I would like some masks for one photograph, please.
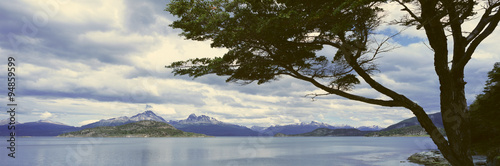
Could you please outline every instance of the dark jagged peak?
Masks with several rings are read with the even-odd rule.
[[[197,115],[193,113],[194,114],[190,114],[186,120],[180,120],[179,123],[184,124],[200,124],[198,123],[207,124],[221,124],[222,122],[217,120],[217,119],[204,115],[199,116],[195,116]]]
[[[197,118],[196,114],[193,113],[189,115],[187,119],[188,120],[192,120]]]

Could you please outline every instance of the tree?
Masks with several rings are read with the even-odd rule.
[[[250,83],[256,81],[260,84],[275,80],[284,74],[308,82],[325,91],[325,94],[313,94],[317,96],[324,95],[336,95],[360,102],[389,107],[403,107],[412,111],[448,161],[454,165],[473,165],[470,150],[470,140],[469,115],[465,95],[464,68],[471,58],[478,45],[495,30],[500,18],[499,2],[490,0],[482,3],[471,0],[395,0],[408,15],[393,23],[408,26],[414,26],[425,31],[430,45],[434,52],[434,67],[439,78],[441,111],[448,141],[436,128],[421,106],[405,96],[386,87],[372,78],[373,72],[378,69],[374,62],[380,52],[390,51],[383,46],[387,39],[379,41],[379,45],[372,47],[370,38],[381,21],[379,14],[384,11],[379,6],[387,1],[359,0],[336,1],[328,0],[174,0],[166,7],[167,11],[180,18],[172,23],[171,27],[183,29],[182,35],[191,40],[212,40],[211,47],[223,47],[229,50],[223,57],[207,58],[198,58],[173,63],[167,67],[172,68],[175,75],[187,75],[197,77],[209,74],[228,76],[227,82]],[[353,94],[349,91],[361,80],[380,93],[388,96],[389,100],[370,98]],[[476,6],[482,6],[485,12],[472,32],[463,32],[462,24],[476,14]],[[336,54],[329,57],[315,54],[325,46],[337,48]],[[449,59],[448,41],[450,37],[452,42],[452,55]]]
[[[500,122],[498,119],[500,116],[500,62],[497,62],[492,70],[493,71],[488,72],[488,79],[482,94],[479,94],[473,104],[471,104],[470,109],[472,127],[472,142],[475,148],[483,152],[493,151],[497,149],[494,148],[500,148]]]

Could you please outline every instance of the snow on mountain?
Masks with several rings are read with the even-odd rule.
[[[310,132],[314,130],[319,128],[338,129],[345,129],[354,128],[354,127],[347,125],[337,125],[333,126],[326,123],[312,121],[309,123],[304,122],[300,123],[285,125],[277,125],[268,127],[263,130],[259,131],[260,132],[266,135],[273,135],[279,133],[290,135],[293,134],[300,134]]]
[[[252,126],[250,129],[254,131],[261,132],[263,132],[267,127],[256,126]]]
[[[155,121],[167,123],[162,117],[156,115],[153,111],[149,110],[146,111],[138,114],[131,117],[123,116],[117,118],[103,119],[99,121],[85,125],[82,126],[82,128],[91,128],[101,126],[117,126],[130,123],[135,122],[146,120],[150,120]]]
[[[216,119],[205,115],[197,116],[194,113],[190,115],[189,116],[186,120],[181,120],[177,121],[177,123],[182,124],[221,124],[224,122],[219,121]]]
[[[190,114],[187,119],[183,120],[176,120],[178,121],[170,120],[168,123],[178,129],[183,131],[190,132],[199,133],[212,136],[258,136],[259,133],[248,128],[247,127],[234,124],[226,123],[219,121],[216,119],[205,115],[197,116],[194,114]]]
[[[357,127],[358,130],[363,131],[379,131],[385,128],[375,125],[371,125],[373,126],[363,126]]]
[[[129,120],[132,121],[136,122],[138,121],[149,120],[161,122],[166,122],[164,123],[168,122],[166,121],[161,117],[156,115],[153,111],[149,110],[144,112],[131,117]]]
[[[298,123],[296,124],[292,124],[290,125],[305,126],[314,126],[320,128],[354,128],[354,127],[347,125],[343,124],[339,125],[330,125],[326,123],[314,121],[309,122],[311,123],[307,123],[303,122],[299,124]]]

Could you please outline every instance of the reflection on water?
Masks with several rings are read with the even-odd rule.
[[[290,138],[258,137],[228,137],[206,138],[67,138],[45,137],[34,137],[30,138],[18,138],[16,145],[16,159],[10,159],[7,155],[7,150],[0,150],[0,165],[288,165],[416,165],[406,162],[406,158],[413,153],[437,148],[429,138],[421,137],[297,137]]]

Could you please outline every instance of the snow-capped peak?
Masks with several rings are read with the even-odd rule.
[[[378,131],[383,129],[385,128],[375,125],[371,125],[373,126],[361,126],[356,128],[360,130],[363,131]]]
[[[330,127],[331,125],[321,122],[313,121],[309,122],[311,123],[302,122],[295,125],[304,126],[310,126],[325,127]]]
[[[218,124],[223,122],[219,121],[216,119],[205,115],[197,116],[193,113],[194,114],[190,114],[186,120],[180,120],[179,123],[188,124],[197,123],[201,123]]]
[[[161,117],[156,115],[153,111],[149,110],[146,111],[142,113],[140,113],[129,118],[130,121],[138,121],[149,120],[163,122],[167,122]]]

